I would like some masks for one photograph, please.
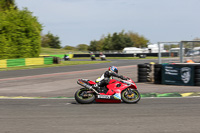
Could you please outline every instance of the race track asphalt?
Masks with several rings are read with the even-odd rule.
[[[199,115],[200,106],[199,97],[149,98],[142,98],[138,104],[127,104],[123,103],[117,104],[104,104],[96,103],[87,105],[77,104],[73,98],[69,99],[59,99],[47,98],[50,97],[73,97],[76,90],[80,88],[80,86],[76,84],[77,78],[87,78],[93,80],[99,76],[111,65],[115,65],[119,67],[120,73],[129,77],[136,81],[140,93],[166,93],[177,92],[182,93],[199,92],[199,87],[191,86],[184,86],[160,85],[149,83],[137,83],[137,64],[150,62],[153,60],[115,60],[110,63],[60,67],[28,70],[6,71],[0,71],[0,96],[7,96],[7,98],[3,97],[0,100],[0,133],[53,133],[57,132],[62,133],[81,133],[114,133],[112,132],[121,133],[174,133],[178,132],[183,133],[199,133],[200,113]],[[42,97],[48,99],[27,99],[32,97]],[[18,97],[21,96],[22,100]],[[18,98],[13,98],[17,96]]]
[[[151,99],[144,98],[137,104],[100,104],[96,103],[87,105],[76,104],[75,100],[65,99],[40,99],[18,100],[14,99],[6,100],[0,100],[0,132],[3,133],[72,133],[199,133],[200,131],[199,127],[200,119],[199,111],[200,109],[200,98],[149,98]]]

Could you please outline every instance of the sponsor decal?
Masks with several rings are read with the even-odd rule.
[[[98,95],[98,98],[103,99],[111,99],[110,95]]]
[[[115,93],[117,94],[113,95],[115,99],[121,99],[121,94],[119,93]]]
[[[181,71],[181,79],[184,83],[188,83],[190,81],[191,77],[191,68],[187,67],[183,67],[183,69],[182,67],[180,73]]]
[[[194,85],[194,66],[190,66],[176,65],[169,65],[167,64],[162,66],[162,84],[166,84],[179,85],[187,85],[189,86]]]
[[[79,84],[86,84],[84,82],[80,81],[79,80]]]
[[[174,69],[173,67],[167,66],[165,68],[165,74],[170,75],[178,75],[178,70]]]

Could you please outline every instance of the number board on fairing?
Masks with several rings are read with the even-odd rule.
[[[98,98],[103,99],[110,99],[112,98],[108,95],[98,95]]]

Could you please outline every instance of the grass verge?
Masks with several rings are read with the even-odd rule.
[[[88,54],[88,52],[83,52],[76,50],[78,51],[72,50],[58,49],[51,48],[47,48],[41,47],[41,53],[39,54],[44,55],[48,54],[46,55],[51,54],[49,55],[54,54],[70,54],[68,53],[77,54],[86,54],[84,53]]]

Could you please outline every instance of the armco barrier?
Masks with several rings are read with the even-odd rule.
[[[139,53],[135,54],[131,53],[123,54],[118,53],[114,54],[103,54],[107,56],[105,57],[141,57],[141,55],[144,55],[145,57],[152,56],[154,57],[158,57],[158,53]],[[90,57],[90,54],[74,54],[73,57],[77,58],[78,57]],[[170,55],[170,53],[168,52],[164,53],[161,53],[161,56],[164,57],[169,57]],[[174,53],[174,57],[176,57],[179,55],[176,53]],[[99,57],[99,54],[95,54],[96,57]]]
[[[16,59],[12,59],[0,60],[0,68],[14,67],[19,66],[25,66],[38,65],[49,64],[53,64],[53,57],[47,57],[45,58],[26,58]]]
[[[44,58],[26,58],[25,60],[25,64],[26,66],[35,65],[40,65],[44,64]]]
[[[7,66],[7,60],[0,60],[0,68],[6,68]]]
[[[53,60],[50,56],[50,58],[44,58],[44,64],[48,65],[49,64],[53,64]]]
[[[7,59],[7,67],[12,67],[21,66],[25,66],[25,58],[21,58],[23,59]]]
[[[52,55],[40,55],[40,57],[58,57],[62,59],[63,59],[65,54],[59,54],[56,54]],[[74,54],[67,54],[66,55],[70,56],[69,57],[69,58],[73,58]]]
[[[107,57],[133,57],[136,55],[132,54],[103,54]],[[90,57],[90,54],[74,54],[73,58],[74,56],[74,58],[83,57]],[[99,57],[99,54],[95,54],[96,57]]]

